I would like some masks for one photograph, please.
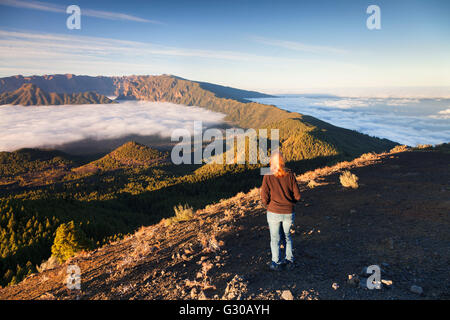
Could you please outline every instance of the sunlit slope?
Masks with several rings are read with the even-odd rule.
[[[78,171],[91,170],[112,170],[124,167],[142,166],[146,166],[163,161],[167,158],[167,154],[161,152],[157,150],[135,142],[131,141],[126,143],[103,157],[74,170]]]
[[[372,151],[379,152],[394,147],[395,143],[386,139],[380,139],[353,131],[337,127],[313,117],[286,111],[271,105],[267,105],[254,102],[244,102],[217,96],[214,92],[203,89],[201,83],[186,80],[171,76],[139,76],[127,78],[119,89],[120,98],[156,101],[166,101],[193,106],[194,105],[206,108],[210,110],[226,114],[226,120],[242,128],[271,128],[280,130],[280,138],[283,148],[288,160],[297,160],[308,159],[320,156],[341,155],[351,156]]]
[[[8,177],[26,173],[29,172],[38,172],[58,168],[63,168],[73,166],[74,164],[73,160],[65,153],[58,151],[48,151],[36,149],[28,149],[24,148],[13,152],[0,152],[0,177]]]

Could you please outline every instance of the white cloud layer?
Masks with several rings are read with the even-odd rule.
[[[221,123],[225,115],[217,113],[198,107],[191,107],[162,102],[143,102],[131,101],[117,104],[87,105],[41,106],[28,107],[5,105],[0,107],[0,151],[11,151],[27,147],[51,147],[87,139],[101,140],[106,139],[114,139],[134,134],[144,136],[157,135],[170,138],[173,129],[184,128],[192,132],[194,120],[202,120],[205,127]]]
[[[251,99],[268,104],[273,104],[290,111],[312,116],[338,126],[358,131],[369,135],[387,139],[412,146],[419,144],[435,144],[450,142],[450,109],[442,110],[449,104],[449,99],[423,99],[391,98],[387,99],[381,98],[345,98],[326,96],[286,95],[275,98]]]
[[[441,119],[450,119],[450,108],[447,108],[449,109],[439,111],[437,115],[433,115],[430,117]]]
[[[326,46],[314,45],[293,41],[266,38],[264,37],[256,36],[251,39],[257,42],[267,45],[277,47],[294,51],[306,52],[318,54],[322,53],[337,54],[344,54],[348,52],[347,50]]]

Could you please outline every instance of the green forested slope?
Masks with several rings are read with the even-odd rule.
[[[337,127],[312,117],[286,111],[273,106],[252,102],[244,102],[233,99],[218,97],[216,93],[204,89],[200,83],[182,79],[176,77],[162,75],[164,76],[138,76],[126,79],[118,90],[119,98],[155,101],[165,101],[192,106],[198,106],[226,114],[226,120],[242,128],[276,128],[280,130],[280,138],[286,157],[292,160],[310,159],[320,155],[325,156],[340,154],[345,155],[356,155],[367,152],[374,151],[378,152],[392,148],[397,144],[389,140],[372,137],[350,130]]]

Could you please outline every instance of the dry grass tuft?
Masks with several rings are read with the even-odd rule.
[[[359,186],[357,181],[360,179],[355,175],[351,173],[351,172],[347,170],[342,173],[339,178],[342,186],[349,188],[357,189]]]
[[[132,244],[133,249],[130,255],[135,261],[139,260],[145,257],[151,253],[152,252],[152,248],[147,241],[141,240],[136,241]]]
[[[309,179],[308,185],[307,183],[308,188],[312,189],[320,185],[321,184],[317,183],[314,179],[310,180]]]
[[[172,218],[177,222],[182,221],[187,221],[192,219],[195,215],[192,207],[187,204],[183,205],[179,204],[178,206],[174,206],[175,217]]]
[[[46,261],[42,262],[40,266],[36,266],[37,271],[40,273],[46,270],[47,270],[53,269],[60,265],[57,258],[53,256],[52,256]]]
[[[434,147],[430,144],[419,144],[413,149],[426,150],[431,149]]]
[[[198,235],[198,239],[203,249],[207,248],[208,246],[209,240],[208,236],[204,233],[203,232],[199,232]]]
[[[176,206],[174,206],[174,208],[175,216],[165,219],[161,220],[166,227],[171,225],[174,223],[183,221],[187,221],[192,219],[196,216],[195,215],[193,208],[187,204],[184,205],[180,204]]]
[[[234,196],[237,198],[242,198],[246,196],[247,195],[243,192],[239,192]]]
[[[218,241],[216,237],[216,232],[211,232],[211,234],[208,234],[203,232],[199,232],[197,237],[199,242],[202,247],[204,252],[215,252],[220,251],[222,246],[224,245],[224,241]]]
[[[234,218],[234,214],[233,210],[229,209],[226,209],[224,212],[224,216],[223,220],[228,221],[232,220]]]
[[[390,153],[396,153],[408,151],[411,149],[406,145],[399,145],[397,146],[396,146],[390,150]]]
[[[366,153],[361,155],[358,159],[361,160],[374,160],[378,158],[379,157],[376,153],[372,152],[368,153]]]

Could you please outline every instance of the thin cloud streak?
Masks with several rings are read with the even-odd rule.
[[[150,43],[97,37],[44,34],[0,30],[0,51],[0,55],[8,54],[13,57],[22,54],[26,55],[28,50],[37,50],[43,53],[48,52],[64,54],[85,56],[87,55],[110,56],[117,54],[127,55],[127,59],[131,56],[146,57],[150,55],[190,57],[250,62],[271,63],[281,63],[322,62],[324,60],[284,58],[252,54],[234,51],[226,51],[195,49],[190,49],[166,46]],[[343,65],[357,67],[353,65],[345,63],[340,63]]]
[[[63,6],[45,2],[35,1],[9,0],[0,0],[0,5],[41,11],[57,13],[62,13],[66,14],[66,8]],[[81,14],[87,16],[103,19],[112,20],[121,20],[157,24],[163,24],[162,22],[155,20],[151,20],[138,17],[131,15],[120,13],[104,11],[88,9],[81,8]]]
[[[188,49],[158,45],[156,44],[96,37],[55,35],[29,33],[4,31],[0,30],[0,49],[8,50],[20,53],[25,47],[27,50],[42,49],[48,52],[50,47],[54,53],[58,52],[66,54],[79,54],[83,56],[87,54],[105,55],[122,54],[128,54],[136,56],[145,56],[150,54],[207,58],[231,60],[248,61],[258,58],[265,58],[260,56],[229,51],[217,51],[193,49]]]
[[[316,45],[312,45],[299,42],[284,40],[272,39],[256,36],[251,38],[256,42],[267,45],[272,46],[278,47],[294,51],[313,53],[318,54],[322,53],[335,54],[344,54],[349,51],[332,47]]]

